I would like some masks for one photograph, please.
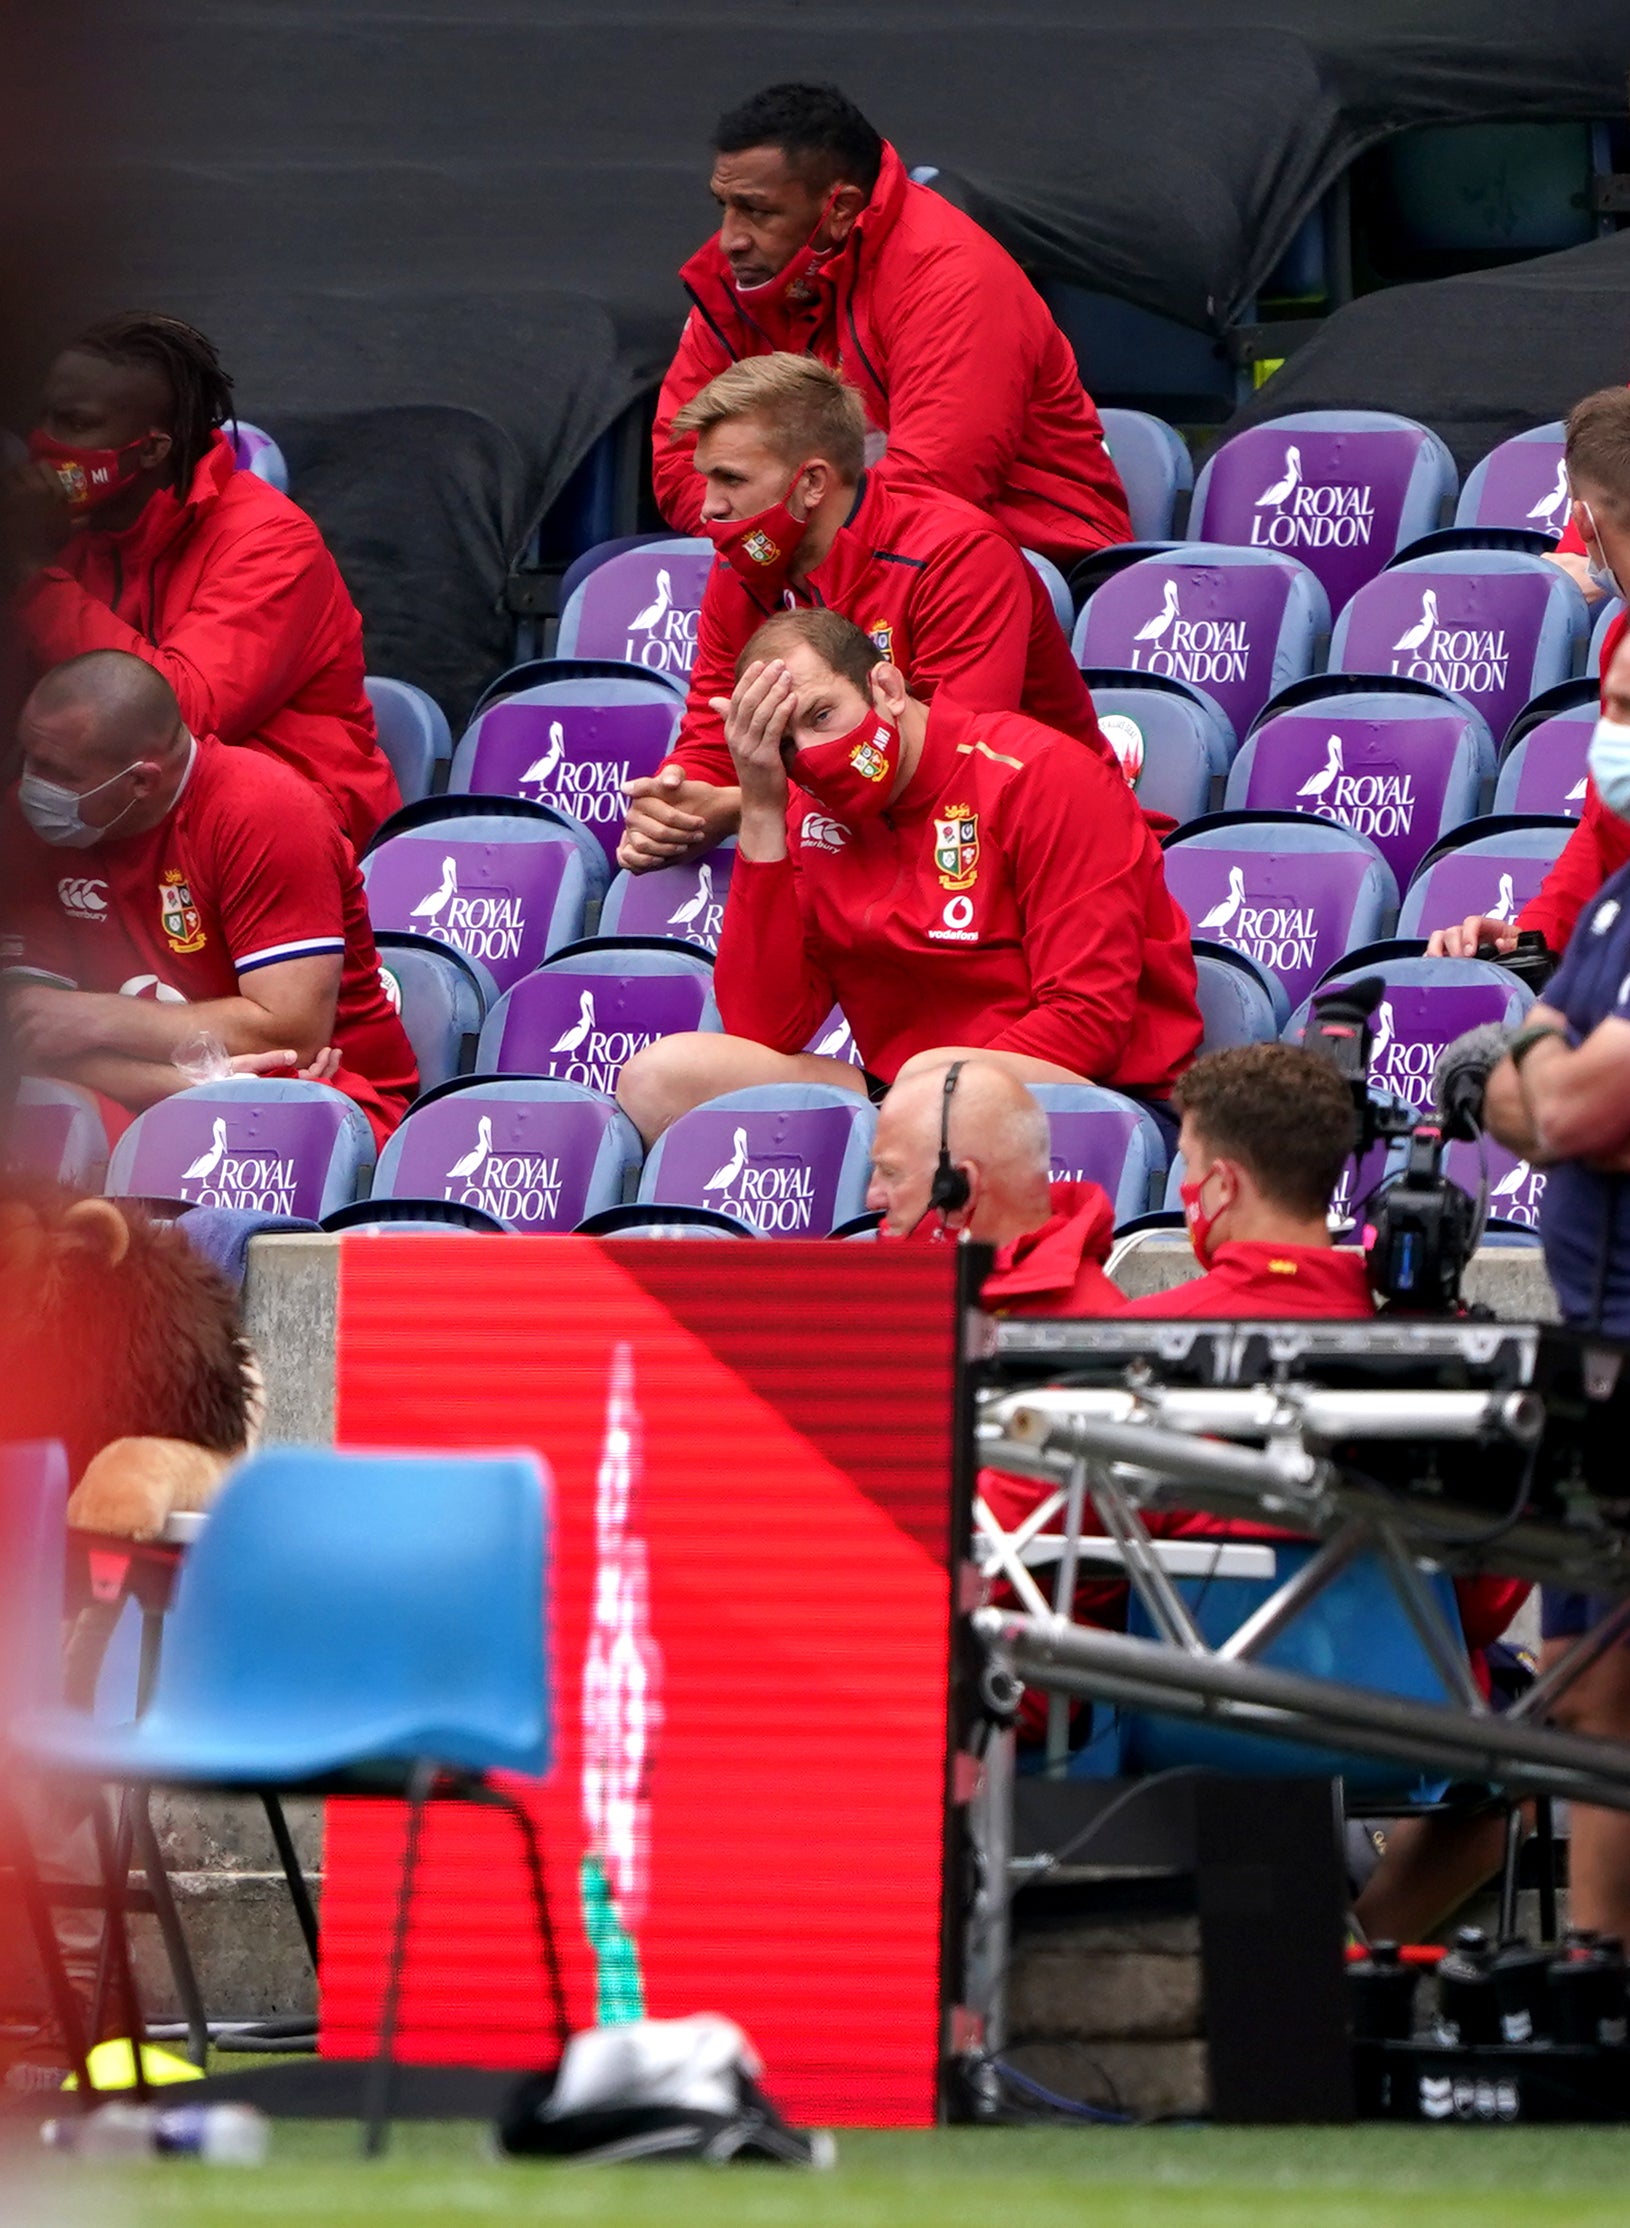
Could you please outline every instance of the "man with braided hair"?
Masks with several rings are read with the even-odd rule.
[[[49,369],[30,463],[13,475],[0,508],[0,561],[24,648],[37,674],[86,651],[121,650],[154,665],[172,687],[188,730],[278,757],[321,790],[354,849],[401,800],[365,695],[361,621],[318,528],[291,500],[237,466],[233,445],[221,428],[232,413],[232,385],[208,339],[177,318],[127,312],[86,329]]]

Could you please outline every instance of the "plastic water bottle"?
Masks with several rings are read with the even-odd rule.
[[[95,2161],[118,2161],[155,2156],[195,2157],[211,2164],[246,2166],[264,2163],[269,2146],[269,2121],[255,2107],[240,2103],[156,2106],[115,2102],[99,2107],[87,2115],[50,2120],[41,2129],[41,2140],[50,2148]]]
[[[1492,1968],[1492,1954],[1482,1929],[1466,1927],[1459,1930],[1453,1947],[1438,1965],[1438,2007],[1436,2039],[1443,2044],[1473,2047],[1501,2041],[1499,2010]]]

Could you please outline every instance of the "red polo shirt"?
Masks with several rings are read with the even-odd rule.
[[[1363,1256],[1355,1251],[1310,1245],[1277,1245],[1254,1241],[1218,1245],[1211,1269],[1197,1279],[1126,1302],[1122,1312],[1130,1317],[1220,1319],[1261,1317],[1366,1318],[1375,1312]]]

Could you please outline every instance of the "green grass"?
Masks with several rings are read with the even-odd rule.
[[[1478,2130],[1376,2127],[1267,2131],[1217,2128],[956,2130],[927,2134],[841,2133],[836,2171],[819,2176],[764,2169],[579,2169],[490,2161],[478,2126],[404,2124],[385,2163],[370,2166],[355,2158],[356,2129],[345,2123],[281,2123],[274,2129],[272,2159],[262,2170],[209,2169],[172,2161],[113,2170],[48,2159],[22,2183],[14,2161],[0,2161],[0,2216],[9,2228],[413,2228],[439,2222],[497,2228],[547,2222],[570,2228],[907,2228],[1396,2228],[1491,2228],[1517,2221],[1539,2228],[1622,2228],[1630,2214],[1630,2127]]]

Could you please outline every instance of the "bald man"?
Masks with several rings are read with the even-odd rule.
[[[1113,1237],[1113,1212],[1107,1196],[1097,1184],[1050,1180],[1048,1117],[1028,1089],[1007,1070],[991,1061],[967,1059],[912,1073],[894,1086],[882,1103],[874,1140],[868,1208],[883,1211],[885,1237],[961,1235],[994,1248],[996,1261],[983,1289],[984,1305],[998,1315],[1100,1315],[1120,1311],[1125,1301],[1102,1269]],[[936,1208],[930,1201],[943,1144],[947,1164],[966,1196],[954,1207]]]
[[[16,1049],[26,1068],[98,1092],[116,1135],[128,1117],[187,1086],[174,1055],[203,1031],[249,1067],[312,1070],[357,1101],[382,1144],[418,1087],[411,1046],[386,995],[353,853],[318,791],[278,760],[190,734],[165,677],[142,659],[109,649],[70,659],[41,679],[19,715],[23,770],[0,819],[7,874],[5,984]]]

